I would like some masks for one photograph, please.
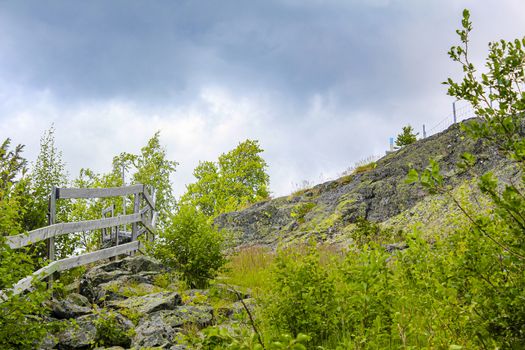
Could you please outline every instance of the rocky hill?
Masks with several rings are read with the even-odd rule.
[[[372,166],[359,169],[352,174],[286,196],[258,203],[244,210],[225,214],[217,218],[215,223],[222,229],[227,229],[237,234],[240,245],[256,245],[261,244],[274,246],[278,243],[313,237],[317,239],[332,242],[346,242],[356,223],[360,218],[399,230],[405,230],[416,220],[431,226],[434,221],[443,219],[443,209],[447,204],[432,205],[428,204],[436,199],[432,198],[417,184],[406,184],[404,180],[411,167],[420,170],[428,166],[430,158],[436,159],[445,173],[452,176],[447,181],[453,188],[458,189],[473,177],[492,170],[500,174],[509,174],[511,166],[496,150],[485,147],[480,141],[476,142],[464,136],[458,123],[443,132],[418,141],[383,157]],[[464,152],[470,152],[478,158],[471,175],[455,175],[456,164]]]

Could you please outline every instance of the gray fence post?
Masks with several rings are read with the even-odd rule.
[[[455,103],[458,101],[454,101],[453,104],[453,119],[454,125],[457,121],[456,108]]]
[[[48,204],[48,225],[52,225],[56,223],[56,208],[57,190],[56,186],[52,186]],[[47,256],[48,260],[52,262],[55,260],[55,237],[51,237],[46,240]],[[48,288],[52,288],[53,277],[51,274],[48,279]]]
[[[140,193],[135,193],[134,196],[134,205],[133,210],[134,214],[135,214],[139,213],[140,209]],[[132,226],[132,235],[131,240],[132,242],[138,239],[138,225],[137,223],[133,223]]]

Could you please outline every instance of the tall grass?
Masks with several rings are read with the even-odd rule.
[[[270,268],[274,259],[274,254],[271,249],[265,247],[255,246],[242,249],[230,257],[230,261],[226,266],[225,270],[221,276],[226,282],[233,285],[251,289],[255,294],[268,283],[270,271]]]

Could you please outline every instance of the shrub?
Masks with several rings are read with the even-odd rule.
[[[173,268],[180,273],[181,279],[185,281],[190,288],[203,288],[207,286],[210,280],[216,276],[220,268],[225,264],[226,260],[223,250],[225,244],[225,240],[222,234],[210,224],[207,217],[192,206],[182,206],[176,214],[172,216],[170,223],[166,228],[162,237],[154,248],[154,255],[158,258],[165,264]]]
[[[262,299],[264,320],[272,333],[276,335],[285,333],[289,333],[296,338],[300,333],[308,334],[311,338],[311,345],[319,345],[335,331],[336,321],[335,313],[336,308],[334,279],[330,275],[327,268],[320,263],[320,257],[315,245],[311,245],[306,248],[306,251],[294,249],[282,249],[277,255],[274,268],[271,277],[270,289]]]
[[[294,338],[287,334],[280,335],[267,343],[266,347],[261,346],[262,340],[257,333],[234,325],[228,328],[211,327],[203,331],[205,338],[198,344],[204,349],[221,349],[244,350],[261,350],[265,349],[272,350],[307,350],[305,345],[311,338],[303,333]]]
[[[126,324],[126,320],[115,312],[102,309],[103,310],[96,310],[97,317],[94,322],[96,329],[96,345],[101,346],[107,345],[110,346],[120,346],[129,347],[131,344],[131,337],[135,335],[134,329],[130,327],[130,325]]]
[[[305,215],[313,209],[316,205],[315,203],[311,202],[304,202],[306,203],[301,203],[297,205],[292,209],[290,216],[295,219],[300,223],[303,223]]]
[[[337,303],[340,309],[339,317],[339,337],[344,337],[346,341],[345,348],[361,348],[360,345],[366,344],[371,348],[388,348],[392,324],[391,315],[393,314],[391,306],[394,286],[392,280],[392,273],[387,264],[389,256],[380,246],[372,243],[370,247],[366,246],[361,250],[349,251],[344,261],[338,267],[337,273],[341,278],[339,282],[337,293]]]
[[[26,161],[21,154],[24,146],[18,145],[14,150],[10,150],[10,140],[6,139],[0,146],[0,291],[6,295],[0,295],[0,349],[35,349],[46,334],[57,326],[54,322],[46,323],[42,321],[49,311],[42,303],[49,297],[50,291],[46,291],[44,283],[39,282],[34,284],[34,290],[26,294],[12,295],[11,289],[16,282],[32,273],[35,269],[34,261],[25,249],[13,250],[7,245],[6,236],[22,233],[22,215],[25,209],[24,204],[29,196],[27,176],[25,178],[25,169]]]

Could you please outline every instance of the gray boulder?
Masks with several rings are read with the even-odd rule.
[[[117,300],[108,302],[107,305],[112,308],[119,309],[123,308],[132,309],[141,314],[147,314],[162,310],[173,310],[182,303],[181,296],[175,292],[161,292],[159,293],[150,294],[142,296],[133,297],[123,300]]]
[[[177,343],[177,335],[181,332],[181,328],[185,325],[190,324],[195,325],[199,328],[203,328],[212,324],[213,320],[213,309],[208,306],[188,306],[184,305],[172,310],[161,310],[150,314],[143,318],[135,330],[136,333],[132,345],[139,348],[146,347],[164,347],[168,345],[172,345]]]
[[[401,243],[396,243],[388,244],[384,246],[385,250],[389,253],[393,253],[397,251],[400,251],[404,250],[408,248],[408,244],[404,242],[399,242]]]
[[[107,302],[127,299],[132,296],[141,296],[161,292],[165,290],[157,286],[150,284],[147,279],[146,279],[136,275],[122,278],[99,285],[98,296],[97,295],[98,300]]]
[[[83,276],[80,282],[79,290],[81,294],[89,299],[93,303],[97,302],[100,297],[100,285],[117,279],[121,277],[130,275],[129,271],[118,270],[114,270],[107,272],[102,267],[98,267],[90,270]]]
[[[58,349],[64,350],[77,349],[85,349],[90,347],[96,340],[97,331],[94,320],[98,317],[92,314],[90,315],[82,316],[78,318],[68,327],[58,335]]]
[[[134,274],[147,271],[154,272],[162,272],[165,270],[162,264],[157,260],[151,257],[143,255],[137,255],[139,256],[130,257],[123,259],[122,262],[121,268],[130,272]]]
[[[91,307],[91,304],[88,299],[84,296],[80,294],[76,293],[69,293],[66,299],[75,304],[80,306],[87,307]]]
[[[118,313],[113,313],[109,319],[105,322],[101,322],[100,315],[92,314],[78,317],[75,321],[71,322],[62,332],[57,335],[58,343],[55,347],[62,350],[85,349],[90,349],[96,344],[106,344],[110,346],[117,346],[130,347],[134,328],[133,323]]]
[[[109,300],[122,299],[123,297],[122,293],[111,293],[112,289],[108,288],[115,284],[124,285],[143,283],[152,284],[156,275],[164,271],[163,267],[157,260],[146,256],[138,255],[133,257],[128,257],[122,260],[110,262],[91,269],[82,277],[79,287],[80,294],[88,298],[91,302],[96,303]]]
[[[86,315],[92,312],[91,308],[86,306],[82,306],[77,304],[73,301],[68,298],[63,300],[58,300],[54,299],[50,301],[51,316],[57,319],[67,319],[76,318],[83,315]]]
[[[147,320],[140,323],[135,329],[135,335],[132,342],[132,346],[135,348],[154,347],[166,347],[174,342],[179,330],[175,329],[168,324],[162,321],[162,319],[156,319],[152,320]]]

